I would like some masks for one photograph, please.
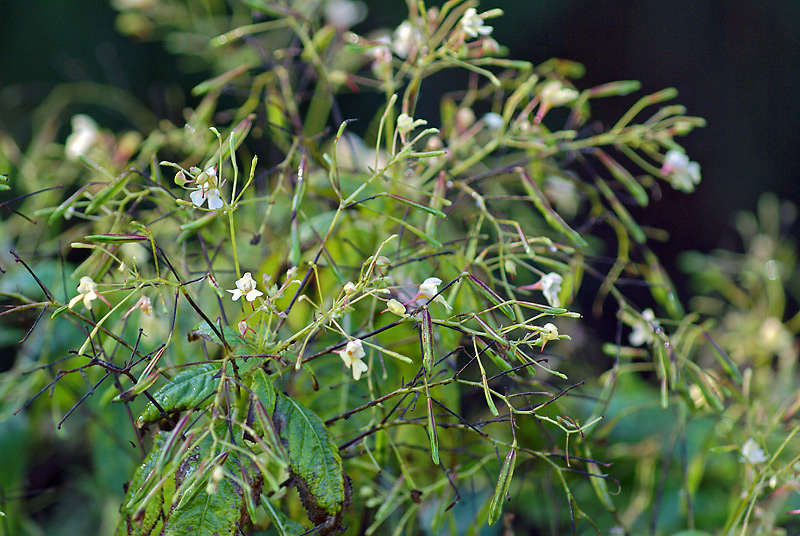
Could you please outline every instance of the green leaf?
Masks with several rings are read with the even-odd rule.
[[[343,530],[341,518],[343,509],[350,501],[350,487],[343,470],[341,457],[338,449],[322,421],[318,416],[290,397],[280,394],[277,398],[273,418],[276,427],[287,452],[291,474],[309,519],[316,525],[325,524],[332,529]]]
[[[258,435],[263,437],[265,433],[264,425],[269,426],[268,422],[263,422],[272,417],[275,409],[277,393],[270,379],[263,369],[257,369],[254,374],[252,382],[250,387],[252,392],[252,399],[251,414],[256,414],[248,417],[248,421],[253,420],[252,426],[254,430]],[[260,406],[256,408],[256,403]]]
[[[204,475],[198,474],[208,453],[208,443],[204,443],[197,449],[196,454],[186,459],[180,466],[176,474],[176,489],[181,487],[183,474],[188,478],[198,478],[193,487],[186,489],[183,494],[193,494],[186,503],[182,499],[178,506],[166,515],[169,516],[165,523],[165,533],[174,536],[237,536],[242,533],[239,528],[242,516],[246,515],[245,504],[240,486],[227,477],[217,483],[214,492],[210,493],[205,489],[212,467],[207,467]],[[229,455],[223,465],[225,472],[234,475],[241,475],[242,471],[239,467],[235,456]]]
[[[211,403],[212,395],[216,390],[219,382],[217,376],[221,368],[219,364],[213,363],[194,365],[178,374],[152,396],[166,412],[170,412],[189,409],[201,409]],[[156,421],[162,417],[161,413],[151,401],[138,417],[137,426],[141,427],[147,423]]]
[[[252,490],[256,487],[257,469],[251,465],[246,472],[240,466],[240,461],[235,454],[211,452],[213,441],[208,437],[192,449],[191,454],[162,475],[157,469],[158,460],[169,445],[169,432],[160,432],[155,435],[153,448],[143,463],[137,470],[129,484],[116,532],[116,536],[153,536],[163,534],[174,536],[236,536],[241,534],[240,525],[248,523],[247,501],[252,501]],[[207,487],[210,476],[218,463],[226,475],[213,486],[212,494]],[[231,481],[230,476],[239,477],[243,474],[249,474],[252,481],[245,483]]]

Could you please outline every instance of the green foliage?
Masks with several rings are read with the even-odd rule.
[[[15,215],[0,222],[0,235],[15,252],[0,259],[1,334],[20,338],[16,360],[0,384],[3,429],[16,439],[7,451],[30,471],[36,461],[19,446],[50,427],[53,414],[78,438],[110,433],[114,441],[92,441],[92,459],[108,474],[137,465],[124,497],[96,492],[90,500],[120,502],[121,511],[92,522],[118,534],[380,533],[482,533],[486,530],[545,532],[691,534],[707,531],[777,534],[797,501],[796,336],[800,323],[788,297],[797,290],[795,248],[783,237],[792,210],[765,196],[758,216],[737,219],[747,253],[686,254],[684,265],[702,290],[686,309],[648,243],[660,234],[637,223],[629,206],[647,207],[663,184],[690,193],[701,177],[676,140],[705,123],[669,101],[677,94],[670,88],[639,98],[610,129],[590,126],[591,107],[640,89],[628,80],[577,90],[583,66],[557,58],[539,65],[504,58],[486,23],[501,11],[476,12],[474,2],[454,0],[439,8],[408,1],[409,18],[387,40],[359,35],[325,16],[318,2],[119,2],[119,28],[141,39],[156,39],[213,77],[193,89],[199,103],[184,111],[185,124],[154,120],[150,111],[106,88],[64,86],[35,112],[52,124],[35,128],[28,150],[7,154]],[[86,114],[73,115],[67,140],[56,137],[76,102],[86,96],[130,121],[126,131],[111,132]],[[432,75],[446,69],[463,78],[463,90],[441,96],[439,117],[419,117]],[[0,466],[13,490],[3,490],[10,528],[32,523],[19,471]],[[586,328],[584,314],[600,315],[610,302],[616,309],[618,332],[598,339]]]

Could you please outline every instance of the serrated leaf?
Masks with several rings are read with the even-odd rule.
[[[477,290],[494,305],[498,307],[510,320],[515,321],[514,312],[510,305],[507,303],[487,285],[483,281],[470,274],[468,276],[470,281]]]
[[[228,478],[224,478],[217,483],[213,494],[204,488],[211,468],[207,468],[205,478],[198,474],[207,450],[201,446],[197,452],[184,461],[177,472],[176,488],[180,488],[183,483],[181,476],[186,474],[188,478],[198,477],[198,481],[193,489],[189,488],[183,494],[194,494],[187,502],[181,500],[179,506],[169,512],[165,525],[165,533],[171,536],[237,536],[242,533],[239,528],[242,516],[246,514],[244,498],[240,487]],[[230,474],[241,474],[241,470],[235,460],[234,456],[230,454],[223,465],[224,470]]]
[[[343,530],[341,519],[343,509],[349,503],[350,497],[349,483],[344,474],[341,457],[338,449],[321,419],[311,411],[295,400],[285,395],[277,395],[273,419],[276,427],[287,452],[293,482],[297,487],[302,502],[309,518],[316,526],[326,522],[328,527]]]
[[[227,476],[216,483],[212,493],[205,487],[216,463],[220,463],[226,475],[241,475],[245,473],[236,454],[220,453],[215,456],[211,451],[212,440],[208,437],[192,450],[191,454],[169,472],[162,474],[157,470],[157,462],[168,445],[168,433],[160,432],[155,435],[153,448],[130,482],[117,527],[116,536],[152,536],[166,534],[173,536],[233,536],[241,534],[240,526],[248,522],[246,503],[250,496],[246,496],[241,483],[230,480]],[[252,480],[245,486],[250,493],[255,486]],[[257,471],[251,467],[247,473],[256,478]]]
[[[154,394],[153,397],[164,410],[168,412],[190,409],[201,409],[211,402],[211,396],[216,390],[218,386],[218,380],[217,375],[220,371],[220,365],[215,363],[207,363],[193,366],[179,373]],[[151,401],[138,417],[137,426],[141,427],[162,417],[161,413]]]
[[[269,421],[274,413],[276,402],[277,394],[271,381],[263,369],[258,369],[254,373],[250,388],[252,393],[252,402],[250,414],[248,418],[248,422],[252,421],[251,426],[258,435],[263,437],[265,434],[264,426],[270,426]]]
[[[503,502],[505,501],[512,478],[516,460],[516,448],[512,448],[506,455],[495,489],[494,495],[492,499],[488,519],[488,524],[493,525],[499,518],[502,512]]]

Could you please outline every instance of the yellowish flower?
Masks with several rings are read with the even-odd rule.
[[[92,310],[91,302],[101,296],[97,291],[97,284],[93,281],[91,277],[85,276],[80,278],[80,281],[77,290],[79,294],[71,299],[68,306],[71,310],[78,302],[82,300],[84,305],[87,309]]]
[[[443,296],[437,295],[438,291],[438,287],[442,282],[441,278],[431,277],[423,281],[423,282],[420,286],[417,294],[411,301],[421,298],[424,298],[429,300],[435,296],[434,301],[440,303],[449,309],[451,309],[451,307]]]

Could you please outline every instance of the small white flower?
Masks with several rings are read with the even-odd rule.
[[[697,162],[691,161],[685,153],[672,149],[665,154],[665,159],[661,169],[661,172],[668,177],[673,187],[678,190],[688,193],[692,192],[701,179],[700,166]]]
[[[83,114],[79,114],[72,117],[71,122],[72,132],[67,138],[65,145],[65,153],[68,159],[77,161],[80,156],[86,156],[88,152],[97,142],[99,138],[99,130],[97,125],[93,119],[87,115]]]
[[[411,54],[415,52],[421,48],[423,40],[422,32],[409,20],[405,20],[395,29],[394,36],[391,47],[395,54],[401,58],[406,58]]]
[[[90,310],[92,307],[91,302],[99,297],[99,293],[97,291],[98,286],[92,279],[91,277],[85,276],[80,278],[80,281],[77,290],[79,294],[71,299],[68,306],[71,310],[78,302],[82,300],[85,307]]]
[[[563,280],[562,276],[555,272],[551,272],[544,275],[538,283],[537,285],[540,286],[544,296],[550,306],[555,307],[560,307],[561,305],[560,300],[558,295],[561,289],[561,284]]]
[[[256,289],[256,282],[252,277],[251,272],[246,272],[240,279],[236,281],[236,289],[226,291],[231,292],[233,301],[237,301],[243,295],[248,302],[252,302],[264,293]]]
[[[493,28],[484,24],[484,20],[477,12],[475,8],[469,8],[464,13],[460,22],[462,30],[468,35],[474,39],[480,35],[484,36],[492,34]]]
[[[766,456],[764,451],[753,438],[748,438],[741,449],[743,460],[751,464],[755,464],[762,463],[768,460],[768,457]]]
[[[424,298],[429,299],[438,293],[438,286],[442,283],[441,279],[435,277],[431,277],[423,281],[419,288],[418,296]]]
[[[207,199],[208,202],[208,209],[215,210],[222,208],[224,205],[218,186],[216,170],[213,166],[197,176],[197,189],[190,193],[190,197],[194,205],[201,208]]]
[[[656,329],[660,328],[660,324],[656,319],[653,310],[647,307],[642,313],[642,320],[638,321],[632,326],[633,330],[629,337],[629,341],[632,346],[641,346],[646,343],[649,344],[653,342],[654,338],[654,333]]]
[[[335,353],[338,353],[346,366],[352,370],[353,378],[357,381],[359,380],[362,374],[368,370],[368,366],[362,360],[365,355],[361,340],[357,339],[349,341],[344,349],[335,351]]]

